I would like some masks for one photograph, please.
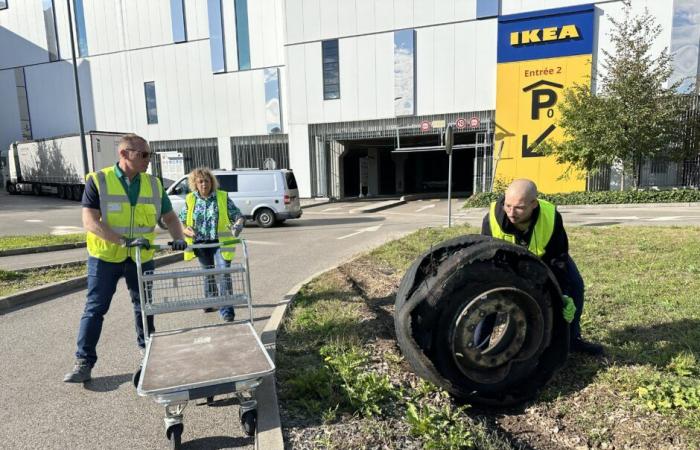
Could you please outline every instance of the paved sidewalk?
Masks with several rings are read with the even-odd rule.
[[[0,270],[18,270],[36,268],[61,264],[79,262],[83,262],[87,260],[87,250],[83,248],[74,249],[41,253],[35,253],[19,255],[0,257]]]

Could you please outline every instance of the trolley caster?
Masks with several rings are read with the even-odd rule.
[[[180,448],[181,442],[181,438],[184,428],[184,424],[180,423],[168,427],[166,431],[166,436],[169,442],[169,447],[174,450]]]
[[[254,436],[255,434],[257,422],[257,410],[250,410],[242,414],[240,419],[242,428],[247,436]]]
[[[132,382],[135,388],[137,388],[139,383],[140,378],[142,369],[142,366],[138,366],[140,367],[133,373],[132,378]]]

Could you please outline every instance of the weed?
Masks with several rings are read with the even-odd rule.
[[[421,438],[426,449],[457,449],[474,448],[475,444],[471,430],[469,417],[464,413],[466,406],[454,407],[448,401],[439,406],[434,406],[428,403],[422,404],[408,403],[406,410],[406,420],[410,427],[411,434]]]

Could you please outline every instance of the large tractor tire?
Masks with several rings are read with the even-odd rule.
[[[490,237],[467,235],[443,242],[422,255],[409,268],[398,289],[395,306],[395,326],[399,345],[406,358],[418,375],[450,392],[454,396],[474,404],[497,406],[510,406],[532,399],[566,360],[569,348],[568,325],[561,316],[561,291],[552,273],[542,261],[525,249]]]

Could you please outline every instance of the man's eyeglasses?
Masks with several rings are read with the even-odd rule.
[[[139,153],[142,159],[150,159],[152,154],[152,152],[147,151],[143,151],[131,149],[124,149],[127,151],[131,152],[135,152]]]

